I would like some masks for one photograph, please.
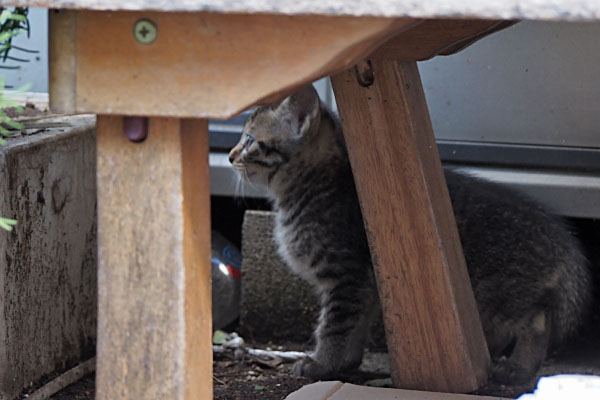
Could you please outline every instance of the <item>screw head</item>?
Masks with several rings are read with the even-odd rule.
[[[152,43],[156,39],[157,33],[157,28],[155,24],[151,21],[147,19],[140,19],[135,23],[134,28],[134,36],[138,42],[144,44],[148,44]]]

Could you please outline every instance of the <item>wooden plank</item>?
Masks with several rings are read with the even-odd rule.
[[[443,50],[438,53],[441,55],[451,55],[460,51],[471,45],[476,42],[494,33],[507,28],[519,22],[518,20],[509,20],[507,21],[490,21],[491,23],[488,27],[484,27],[481,31],[475,32],[471,35],[467,35],[461,40],[456,41],[455,43],[449,44],[445,46]]]
[[[332,81],[348,147],[371,249],[384,315],[388,345],[392,363],[392,377],[397,387],[444,392],[470,392],[486,380],[490,360],[473,295],[430,121],[416,63],[385,60],[372,60],[361,70],[370,70],[360,81],[368,83],[364,86],[358,83],[357,70],[353,68],[333,77]],[[373,83],[368,87],[370,75]]]
[[[116,12],[77,11],[75,23],[75,56],[69,46],[55,45],[54,62],[60,64],[62,57],[70,60],[76,57],[75,68],[61,76],[60,85],[75,85],[75,103],[72,111],[108,114],[195,117],[229,117],[258,102],[271,101],[295,90],[298,86],[327,75],[332,71],[345,69],[367,54],[372,47],[415,22],[411,19],[252,15],[196,13]],[[149,44],[138,43],[133,34],[135,22],[143,18],[151,20],[157,28],[156,40]],[[50,41],[59,42],[64,36],[52,36]],[[54,90],[55,96],[61,96],[62,92]],[[56,99],[61,105],[66,100]],[[74,83],[64,82],[70,78]]]
[[[403,31],[377,49],[369,58],[386,58],[410,61],[414,60],[419,61],[426,60],[439,55],[450,55],[467,47],[483,37],[515,24],[518,21],[478,20],[451,20],[426,20],[410,29]]]
[[[186,327],[185,380],[185,399],[212,399],[212,324],[211,291],[211,258],[210,177],[208,161],[209,141],[207,120],[195,119],[181,120],[181,143],[183,175],[183,213],[185,280],[185,301],[184,306]]]
[[[171,118],[152,118],[149,123],[149,134],[143,143],[132,143],[123,135],[123,117],[99,116],[97,124],[98,161],[97,165],[98,189],[99,302],[98,333],[97,399],[212,399],[212,386],[209,181],[207,122],[202,120],[182,120]]]
[[[50,107],[54,113],[65,113],[72,112],[75,108],[76,103],[75,98],[76,94],[74,74],[76,73],[76,13],[73,11],[61,10],[51,10],[49,13],[49,37],[53,39],[49,41],[48,55],[49,57],[49,87]]]

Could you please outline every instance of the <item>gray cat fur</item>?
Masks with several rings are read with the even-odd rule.
[[[267,187],[277,214],[275,234],[281,256],[292,270],[314,285],[320,297],[321,311],[316,333],[316,347],[311,356],[295,365],[294,372],[315,379],[333,379],[343,370],[356,368],[361,362],[368,326],[378,306],[374,276],[359,203],[341,129],[336,117],[321,104],[314,89],[309,85],[276,106],[256,108],[247,121],[240,141],[229,154],[232,164],[244,179]],[[591,284],[590,269],[577,240],[560,219],[551,215],[540,205],[509,189],[446,169],[446,177],[472,285],[493,363],[492,378],[503,383],[518,383],[530,378],[537,370],[551,346],[557,345],[580,327],[591,302]]]

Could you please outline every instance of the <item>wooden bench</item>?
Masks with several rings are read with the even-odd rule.
[[[420,2],[396,0],[308,0],[286,1],[252,0],[14,0],[7,3],[69,9],[50,12],[50,104],[56,111],[97,112],[97,159],[99,238],[99,310],[97,399],[212,399],[210,276],[210,237],[207,118],[228,118],[254,104],[276,101],[308,82],[331,74],[365,219],[383,306],[395,386],[405,388],[445,392],[469,392],[486,380],[490,363],[456,228],[416,64],[417,60],[457,51],[488,34],[514,23],[514,19],[547,19],[588,20],[600,18],[600,3],[594,0],[556,0],[550,3],[522,0],[427,0]],[[133,124],[147,125],[147,139],[137,144],[123,134]]]

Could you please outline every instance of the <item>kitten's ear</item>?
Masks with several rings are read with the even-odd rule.
[[[309,128],[312,122],[318,114],[320,102],[317,92],[312,85],[307,85],[294,94],[284,100],[278,107],[276,112],[279,118],[286,122],[291,128],[292,133],[296,136],[303,136]]]

